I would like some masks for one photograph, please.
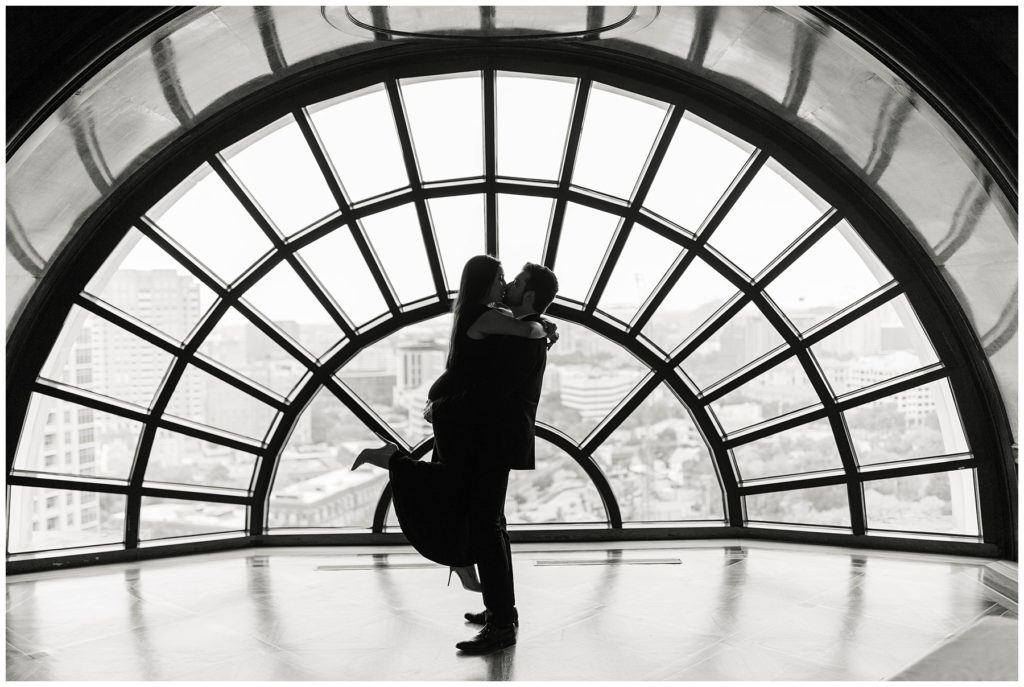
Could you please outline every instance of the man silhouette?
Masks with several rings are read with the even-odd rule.
[[[516,644],[518,615],[515,605],[511,552],[504,515],[504,505],[510,469],[527,470],[535,468],[534,427],[549,345],[546,339],[529,339],[501,335],[498,340],[500,365],[495,365],[496,387],[500,391],[491,407],[494,455],[477,462],[471,477],[469,513],[471,539],[482,588],[485,612],[465,614],[467,621],[485,626],[473,639],[457,643],[456,648],[467,653],[487,653]],[[503,302],[517,319],[538,321],[557,293],[558,280],[549,268],[528,262],[504,291]],[[555,332],[551,343],[558,339]]]

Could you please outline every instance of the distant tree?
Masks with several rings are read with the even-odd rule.
[[[230,479],[230,473],[226,465],[219,463],[215,463],[205,473],[201,479],[205,482],[211,484],[223,485],[229,483]]]
[[[678,442],[676,431],[670,427],[666,427],[659,432],[657,436],[657,440],[662,443],[676,445]]]
[[[923,495],[936,497],[941,501],[945,503],[948,508],[951,504],[950,475],[945,473],[937,473],[928,476],[923,489]]]

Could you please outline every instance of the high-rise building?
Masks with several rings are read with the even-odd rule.
[[[562,368],[560,376],[562,405],[577,411],[584,420],[598,419],[607,416],[630,391],[637,382],[637,375],[630,371],[620,371],[604,370],[588,366],[574,367]]]

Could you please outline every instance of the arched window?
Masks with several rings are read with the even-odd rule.
[[[944,359],[916,313],[925,298],[900,281],[906,269],[875,254],[867,230],[836,206],[837,190],[811,186],[767,149],[685,95],[562,68],[545,74],[508,68],[416,74],[294,103],[285,114],[208,153],[122,229],[123,237],[77,296],[33,388],[10,478],[8,554],[60,554],[71,546],[130,547],[262,534],[388,530],[386,474],[348,469],[355,454],[382,434],[421,456],[430,448],[430,426],[419,417],[428,385],[443,370],[450,319],[446,314],[464,260],[485,251],[499,256],[511,276],[526,261],[547,263],[558,273],[562,290],[548,314],[560,324],[561,342],[551,350],[539,416],[538,470],[514,475],[509,488],[509,521],[513,528],[733,527],[884,535],[981,541],[976,459],[968,444]]]

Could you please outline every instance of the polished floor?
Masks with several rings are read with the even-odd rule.
[[[447,573],[406,548],[282,548],[251,550],[7,577],[6,648],[8,680],[878,680],[892,676],[980,617],[1018,615],[1015,601],[986,585],[986,560],[738,541],[522,545],[514,546],[517,600],[521,621],[518,646],[484,657],[459,655],[453,645],[476,631],[462,620],[463,611],[481,609],[478,595],[445,584]]]

